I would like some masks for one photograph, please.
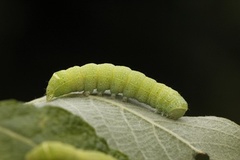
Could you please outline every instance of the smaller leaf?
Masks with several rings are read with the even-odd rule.
[[[39,144],[45,141],[61,141],[61,142],[73,145],[75,147],[90,150],[95,150],[103,152],[112,155],[117,158],[122,160],[126,160],[128,158],[121,153],[117,151],[110,149],[104,139],[97,136],[94,129],[82,119],[80,117],[76,116],[65,110],[57,107],[50,107],[48,106],[41,108],[34,107],[33,105],[28,105],[12,100],[6,101],[0,101],[0,160],[10,160],[14,159],[23,160],[26,153],[30,150],[35,147]]]

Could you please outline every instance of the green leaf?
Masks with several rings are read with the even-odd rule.
[[[60,141],[65,143],[70,144],[78,148],[93,150],[97,150],[105,153],[110,154],[119,159],[128,159],[124,155],[117,151],[110,149],[104,139],[97,136],[94,129],[88,124],[78,116],[76,116],[65,110],[61,108],[57,107],[51,107],[47,106],[43,108],[38,108],[31,105],[27,105],[16,101],[12,101],[1,101],[0,104],[0,160],[23,160],[26,153],[36,146],[42,142],[51,140],[54,141]]]
[[[177,121],[165,118],[151,110],[148,106],[131,99],[127,102],[123,102],[117,98],[115,99],[105,96],[104,97],[92,95],[86,97],[81,94],[73,94],[55,100],[50,102],[46,102],[46,96],[30,102],[38,106],[42,106],[47,104],[61,107],[81,117],[94,127],[98,135],[106,139],[110,147],[119,150],[128,155],[131,160],[195,160],[193,159],[202,160],[208,159],[215,160],[240,160],[240,126],[233,122],[227,119],[213,116],[197,117],[183,117],[178,120]]]

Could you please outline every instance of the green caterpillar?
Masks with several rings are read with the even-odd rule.
[[[184,99],[178,92],[167,86],[161,83],[156,82],[154,79],[147,77],[142,73],[134,70],[132,70],[128,67],[122,66],[116,66],[112,64],[108,63],[98,64],[90,63],[80,67],[76,66],[69,68],[66,70],[62,70],[54,73],[49,81],[46,91],[46,95],[48,102],[54,98],[62,95],[76,91],[83,91],[87,95],[93,92],[94,89],[97,89],[98,93],[102,93],[106,90],[110,90],[111,94],[115,95],[119,93],[122,93],[124,97],[133,98],[139,101],[147,104],[154,108],[163,115],[169,118],[173,119],[177,119],[184,115],[188,108],[187,102]]]
[[[31,150],[32,151],[28,152],[25,159],[28,160],[116,160],[115,158],[111,156],[99,151],[89,150],[78,149],[71,145],[56,141],[45,141]]]

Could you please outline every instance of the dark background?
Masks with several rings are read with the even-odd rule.
[[[191,0],[187,1],[167,0],[159,2],[137,1],[124,2],[104,1],[100,2],[88,1],[71,1],[54,3],[39,1],[28,2],[20,1],[0,0],[0,34],[1,76],[0,80],[1,84],[0,100],[12,98],[23,101],[29,101],[44,95],[47,83],[53,72],[76,65],[81,65],[91,62],[99,63],[108,62],[118,65],[124,65],[144,73],[148,76],[168,85],[180,92],[184,98],[188,101],[190,110],[186,112],[188,116],[213,115],[227,118],[240,124],[240,107],[239,103],[240,97],[240,17],[240,1],[233,1],[205,0],[199,1]]]

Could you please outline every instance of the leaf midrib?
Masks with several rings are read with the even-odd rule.
[[[4,127],[0,126],[0,133],[4,134],[14,139],[22,142],[23,143],[33,147],[37,145],[37,144],[32,141],[29,139],[25,137],[10,130]]]
[[[186,144],[186,145],[197,153],[204,153],[204,152],[198,149],[191,145],[191,144],[181,137],[177,135],[177,134],[166,128],[161,126],[152,120],[148,118],[143,116],[137,112],[116,102],[96,96],[92,96],[91,98],[96,99],[100,101],[102,101],[112,104],[112,105],[120,107],[120,108],[129,112],[138,117],[139,117],[152,125],[158,128],[159,128],[165,132],[171,135],[183,143]]]

